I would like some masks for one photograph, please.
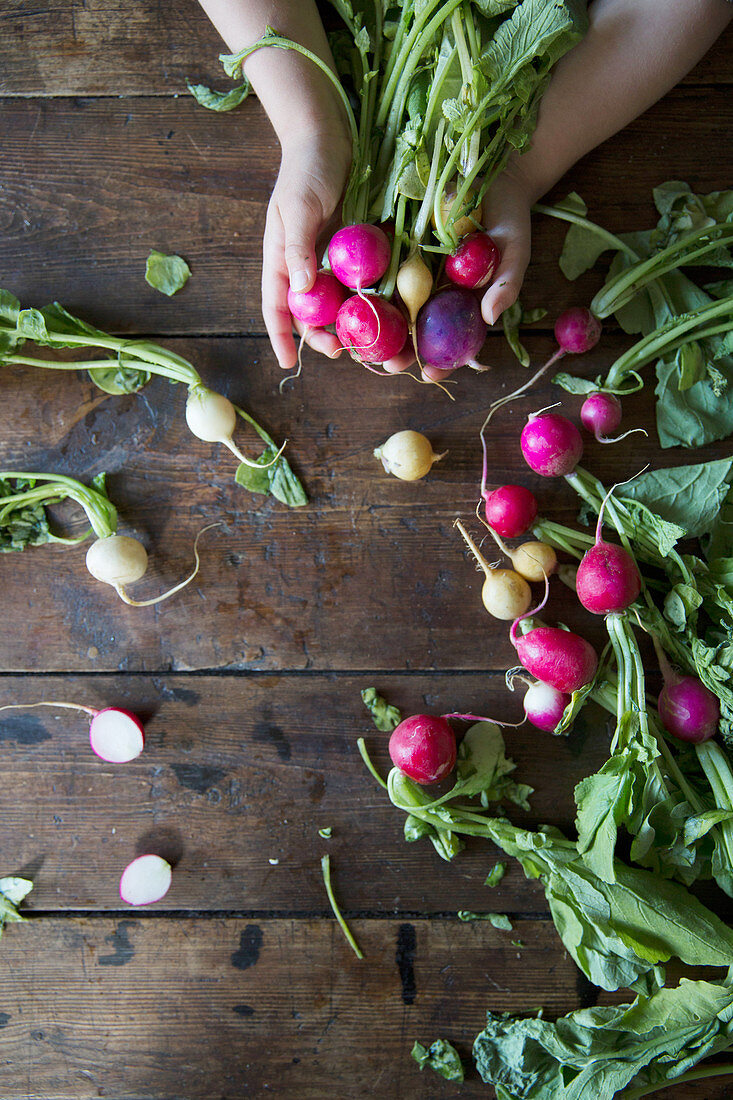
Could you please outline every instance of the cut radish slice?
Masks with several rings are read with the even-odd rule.
[[[146,854],[135,859],[126,867],[121,877],[119,890],[122,900],[132,905],[139,906],[150,904],[158,901],[165,896],[171,884],[172,870],[170,864],[158,855]]]
[[[102,709],[95,714],[90,723],[90,743],[93,750],[99,757],[108,762],[117,763],[129,762],[139,756],[144,746],[144,733],[142,724],[136,716],[124,710],[110,707]]]

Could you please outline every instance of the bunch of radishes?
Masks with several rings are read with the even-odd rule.
[[[302,292],[288,291],[288,304],[293,317],[308,329],[333,327],[341,344],[359,363],[381,366],[402,353],[411,334],[419,364],[441,371],[451,371],[464,364],[472,364],[485,339],[488,328],[481,315],[480,302],[474,291],[487,287],[499,264],[500,254],[490,235],[477,229],[463,237],[455,251],[446,257],[443,270],[448,285],[436,291],[433,275],[421,251],[415,248],[392,279],[388,276],[393,251],[387,233],[378,226],[366,223],[344,226],[335,233],[328,246],[328,270],[318,271],[312,288]],[[388,297],[374,289],[383,281],[398,292]]]

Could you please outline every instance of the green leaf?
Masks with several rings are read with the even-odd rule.
[[[251,84],[245,77],[242,83],[226,92],[216,91],[203,84],[192,84],[187,82],[188,89],[199,105],[215,112],[228,112],[241,105],[251,92]]]
[[[24,339],[30,339],[42,344],[47,342],[48,338],[45,321],[42,312],[36,309],[23,309],[18,313],[17,320],[17,332],[20,337]]]
[[[318,829],[318,834],[321,838],[326,839],[330,839],[332,835],[332,827],[328,826],[323,828]]]
[[[458,918],[463,922],[482,921],[487,921],[495,928],[500,930],[513,931],[513,926],[510,920],[505,914],[493,913],[477,913],[472,911],[462,910],[457,913]]]
[[[460,793],[461,797],[468,797],[490,791],[492,796],[497,793],[500,780],[515,769],[516,765],[505,756],[505,748],[502,735],[498,726],[489,722],[479,722],[470,727],[458,748],[456,793]],[[497,800],[494,796],[491,801]]]
[[[581,378],[571,375],[566,372],[560,372],[553,377],[553,382],[571,394],[584,395],[597,392],[601,387],[599,379],[593,381]]]
[[[137,392],[149,382],[151,375],[145,370],[122,366],[111,359],[109,367],[89,369],[88,373],[94,384],[104,392],[113,395],[131,394]]]
[[[628,499],[639,501],[667,522],[675,524],[684,529],[688,536],[697,537],[709,531],[729,490],[733,459],[725,458],[716,461],[651,471],[635,478],[622,488],[624,502]]]
[[[17,876],[7,876],[0,879],[0,891],[9,902],[14,906],[18,906],[33,889],[33,881]]]
[[[427,1049],[421,1044],[416,1041],[412,1049],[411,1054],[421,1070],[427,1066],[447,1080],[462,1083],[464,1079],[464,1070],[460,1057],[454,1047],[446,1040],[438,1039]]]
[[[664,599],[664,615],[675,627],[679,631],[683,631],[687,625],[688,617],[696,612],[703,602],[703,597],[696,589],[687,584],[681,583],[675,585],[666,595]]]
[[[662,447],[684,446],[689,448],[703,446],[711,442],[727,438],[733,431],[733,401],[720,398],[720,382],[716,387],[709,378],[697,382],[688,389],[679,391],[679,368],[676,358],[658,360],[656,369],[658,382],[655,391],[657,398],[656,415],[658,436]],[[729,357],[716,361],[716,367],[725,386],[730,388],[733,381],[733,360]]]
[[[301,483],[292,470],[286,458],[282,454],[275,464],[270,464],[277,451],[274,445],[269,443],[257,460],[258,466],[250,466],[242,462],[235,473],[236,483],[254,493],[270,494],[282,503],[295,508],[307,504],[308,499]]]
[[[189,266],[184,259],[177,255],[167,255],[155,250],[151,250],[148,256],[146,264],[145,279],[150,286],[168,296],[172,296],[185,285],[191,274]]]
[[[373,686],[360,691],[362,700],[369,712],[377,729],[383,732],[391,732],[403,721],[399,709],[391,705],[378,693]]]
[[[496,887],[504,877],[507,868],[507,864],[503,862],[497,862],[487,876],[483,884],[490,887]]]
[[[689,817],[686,821],[684,827],[684,839],[686,844],[691,845],[705,836],[715,826],[720,823],[733,820],[733,810],[727,809],[716,809],[703,812]]]

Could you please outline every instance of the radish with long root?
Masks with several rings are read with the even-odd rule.
[[[363,295],[349,297],[340,308],[336,321],[336,334],[341,345],[359,362],[366,364],[381,364],[399,354],[407,341],[408,333],[407,323],[401,311],[394,305],[375,294]]]
[[[172,877],[172,866],[163,858],[155,854],[144,854],[132,861],[124,870],[120,880],[119,891],[121,899],[132,906],[140,906],[152,904],[162,899],[170,888]]]
[[[515,690],[517,680],[526,686],[522,704],[526,719],[537,728],[549,732],[554,731],[562,719],[566,708],[571,700],[571,696],[541,681],[533,681],[522,675],[518,675],[518,669],[512,669],[506,675],[507,685],[511,691]]]
[[[139,756],[144,749],[144,729],[141,720],[131,712],[118,707],[106,707],[98,709],[64,701],[49,700],[28,704],[8,704],[0,707],[0,711],[47,707],[80,711],[90,717],[89,738],[91,747],[97,756],[109,763],[127,763]]]
[[[447,452],[438,454],[433,451],[432,445],[425,435],[417,431],[405,430],[396,433],[389,437],[384,444],[374,450],[374,456],[380,459],[385,470],[401,480],[410,481],[419,480],[429,472],[434,463],[444,458]]]
[[[481,594],[483,604],[488,613],[497,619],[508,621],[515,619],[524,614],[530,606],[532,598],[531,590],[526,580],[514,570],[492,567],[485,559],[460,520],[456,520],[455,525],[460,532],[485,576]]]
[[[408,312],[409,322],[409,333],[416,359],[421,367],[417,344],[416,320],[420,310],[430,298],[433,288],[433,280],[431,271],[417,249],[401,264],[396,277],[396,288]]]
[[[421,363],[441,371],[452,371],[466,364],[477,370],[487,369],[476,362],[476,358],[486,338],[487,326],[481,315],[480,306],[475,296],[468,290],[457,286],[436,293],[421,309],[417,318],[416,332],[418,357]]]
[[[159,596],[140,601],[131,598],[126,590],[129,585],[142,578],[147,569],[148,555],[143,545],[137,540],[131,537],[114,534],[97,539],[90,547],[86,556],[87,569],[95,579],[114,587],[119,597],[129,606],[141,607],[154,605],[167,599],[191,583],[198,573],[200,565],[198,545],[201,536],[207,531],[220,524],[214,523],[202,528],[195,537],[193,549],[194,559],[194,568],[186,578]]]
[[[377,226],[365,223],[344,226],[333,235],[328,246],[328,258],[331,271],[343,285],[352,289],[361,290],[374,286],[386,273],[391,259],[391,248],[389,239],[384,231]]]
[[[279,387],[281,392],[287,382],[299,377],[302,369],[302,348],[309,335],[315,330],[335,324],[339,309],[348,296],[346,289],[333,274],[327,271],[319,271],[310,290],[297,292],[289,288],[287,296],[288,307],[292,316],[304,326],[298,348],[297,370],[281,380]]]
[[[243,465],[264,469],[275,464],[280,457],[286,445],[286,440],[271,460],[265,463],[251,459],[244,455],[234,443],[233,438],[237,423],[238,409],[228,398],[209,389],[201,384],[197,384],[189,389],[185,413],[188,427],[196,437],[205,442],[224,444]]]
[[[646,436],[647,432],[641,428],[631,429],[612,439],[611,433],[615,432],[621,424],[622,416],[622,406],[620,400],[615,394],[597,391],[589,395],[582,404],[580,411],[580,421],[586,429],[594,434],[597,442],[604,444],[611,444],[618,443],[632,434],[640,432]]]

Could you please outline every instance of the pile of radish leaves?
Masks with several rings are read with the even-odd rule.
[[[556,207],[537,206],[539,210],[571,222],[559,262],[563,272],[571,281],[593,266],[602,254],[613,253],[607,281],[591,302],[591,311],[601,319],[613,314],[626,333],[642,335],[640,340],[613,363],[605,379],[590,382],[562,373],[555,380],[569,392],[584,393],[599,388],[612,392],[629,392],[643,383],[643,370],[652,363],[656,365],[657,429],[662,447],[695,447],[730,436],[733,427],[733,189],[697,195],[683,182],[669,181],[654,189],[653,198],[660,217],[655,229],[616,236],[587,219],[587,206],[575,192]],[[699,268],[709,271],[706,278],[699,277]]]

